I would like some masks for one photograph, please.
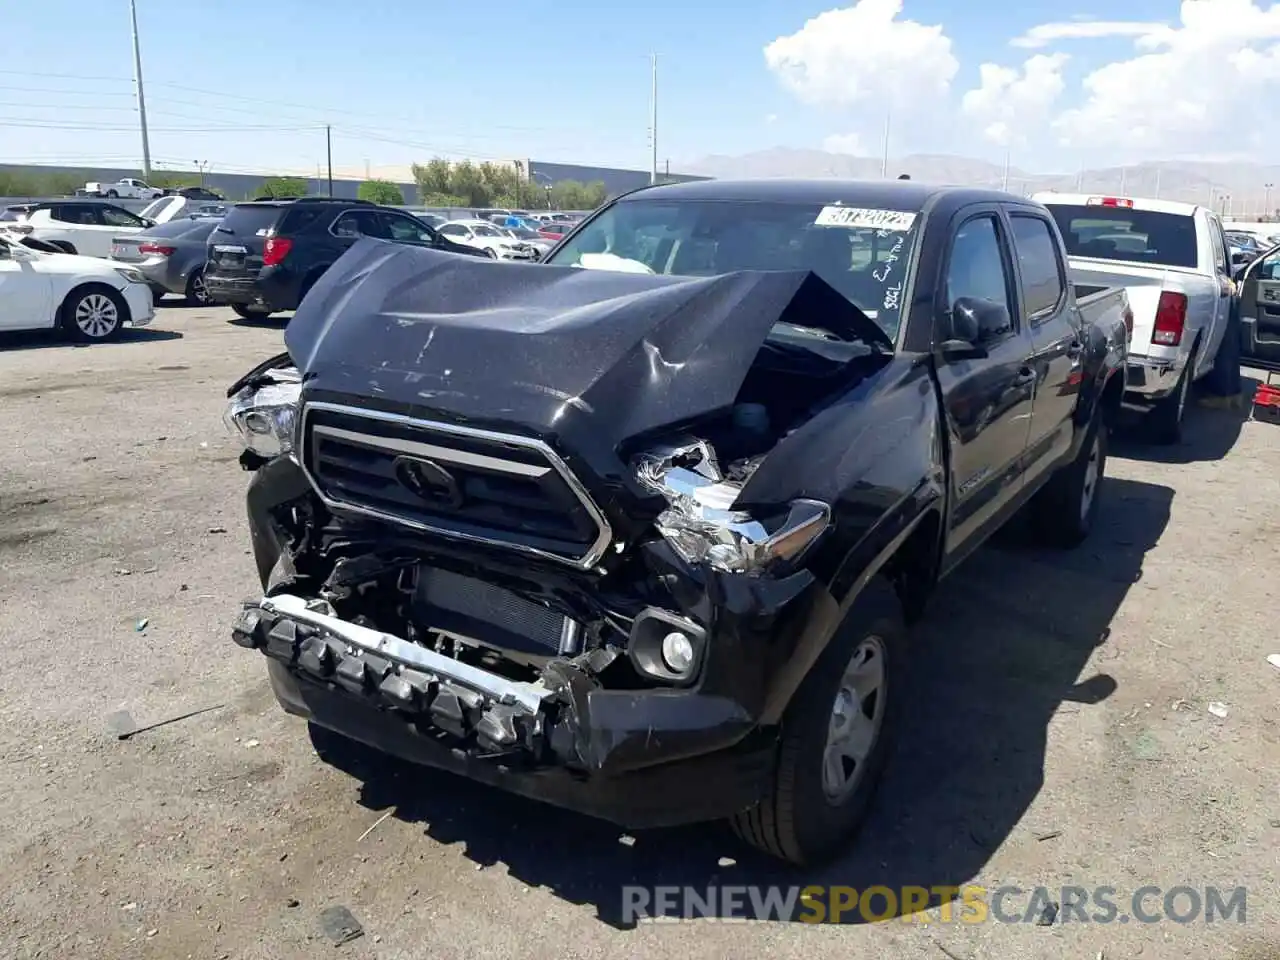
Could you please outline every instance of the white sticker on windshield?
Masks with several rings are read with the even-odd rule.
[[[912,212],[848,207],[834,205],[823,207],[815,220],[816,226],[834,226],[861,229],[872,229],[888,231],[903,232],[910,230],[916,218],[916,214]]]

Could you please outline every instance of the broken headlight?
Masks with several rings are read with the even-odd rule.
[[[270,372],[269,376],[250,383],[234,394],[230,399],[223,418],[228,429],[239,438],[247,449],[267,459],[288,453],[293,449],[294,435],[302,383],[295,369],[277,369]]]
[[[830,525],[830,508],[826,503],[807,499],[792,500],[785,515],[762,519],[735,507],[735,502],[759,459],[747,465],[735,464],[730,472],[740,479],[726,479],[717,464],[714,449],[703,440],[642,454],[635,467],[641,484],[661,494],[670,504],[656,519],[656,530],[683,559],[691,563],[704,563],[721,572],[760,574],[779,562],[798,558]]]

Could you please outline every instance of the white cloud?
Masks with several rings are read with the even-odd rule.
[[[768,114],[763,121],[767,124],[772,124],[776,122],[778,118],[777,114]]]
[[[809,104],[835,106],[871,102],[895,109],[932,104],[947,94],[959,65],[941,25],[926,25],[910,20],[899,20],[903,0],[859,0],[851,6],[830,10],[807,21],[797,32],[774,40],[764,48],[765,63],[785,87]]]
[[[963,114],[982,126],[983,134],[990,140],[1005,147],[1028,142],[1033,134],[1043,131],[1047,115],[1064,89],[1063,69],[1069,58],[1064,54],[1037,54],[1027,60],[1021,70],[990,63],[982,64],[979,69],[980,85],[964,94],[961,104]]]
[[[1239,105],[1267,102],[1250,96],[1280,77],[1280,4],[1263,9],[1250,0],[1183,0],[1179,26],[1155,28],[1135,39],[1138,56],[1104,65],[1083,78],[1084,101],[1055,121],[1063,143],[1089,144],[1134,156],[1147,155],[1177,156],[1204,150],[1208,144],[1230,150],[1240,147],[1243,138],[1265,128],[1241,129]]]
[[[846,133],[848,134],[832,135],[825,138],[822,146],[824,151],[831,153],[858,156],[868,156],[861,137],[856,133]]]
[[[1165,24],[1136,21],[1107,21],[1087,19],[1062,22],[1052,22],[1038,25],[1010,41],[1013,46],[1027,48],[1041,48],[1059,40],[1094,39],[1113,37],[1142,37],[1164,29]]]

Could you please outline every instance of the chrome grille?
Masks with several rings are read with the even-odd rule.
[[[586,568],[599,561],[612,536],[607,520],[566,464],[548,445],[535,439],[325,403],[307,403],[302,414],[300,460],[317,491],[332,509],[349,510],[416,529],[433,531],[463,539],[500,545]]]

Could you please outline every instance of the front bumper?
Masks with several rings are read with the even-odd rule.
[[[1185,358],[1169,359],[1147,357],[1130,353],[1127,362],[1127,378],[1125,396],[1129,401],[1151,402],[1172,394],[1176,387],[1186,362]]]
[[[726,697],[676,690],[606,690],[590,676],[584,661],[554,661],[536,682],[513,681],[398,638],[331,617],[318,603],[281,593],[246,605],[232,631],[237,644],[265,653],[273,689],[284,710],[382,751],[633,828],[663,826],[722,818],[756,804],[772,782],[776,737],[759,729],[741,705]]]
[[[145,283],[127,283],[120,291],[128,306],[131,320],[130,326],[137,328],[149,325],[154,317],[154,301],[152,289]]]

